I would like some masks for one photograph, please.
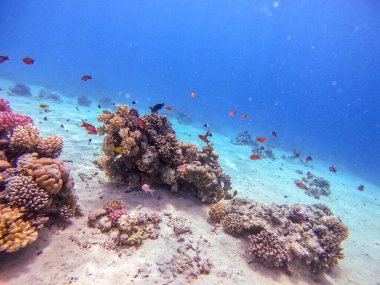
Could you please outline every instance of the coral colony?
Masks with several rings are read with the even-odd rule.
[[[154,196],[157,188],[166,188],[172,192],[183,191],[190,191],[202,202],[210,204],[209,213],[211,219],[222,226],[225,232],[237,238],[241,237],[247,241],[249,253],[254,260],[270,268],[280,268],[289,273],[296,268],[303,268],[315,277],[336,265],[343,257],[342,243],[348,236],[348,229],[336,218],[328,207],[322,204],[308,205],[270,205],[236,197],[230,194],[232,189],[230,177],[224,173],[218,162],[219,155],[213,148],[212,144],[208,144],[201,149],[191,143],[179,141],[167,117],[154,113],[140,116],[136,108],[118,105],[115,112],[103,112],[97,120],[103,124],[97,130],[100,135],[104,135],[103,148],[104,155],[98,163],[111,181],[125,184],[128,193],[135,190],[148,192],[147,197]],[[59,136],[41,137],[31,118],[19,114],[13,113],[8,101],[0,99],[0,252],[14,252],[34,242],[43,226],[60,219],[68,219],[80,212],[77,203],[77,198],[74,192],[74,183],[69,169],[59,158],[63,145],[63,138]],[[89,225],[111,235],[114,241],[114,247],[139,245],[145,240],[159,238],[160,213],[145,211],[143,205],[130,209],[120,200],[113,200],[90,212],[88,216]],[[320,178],[309,175],[301,183],[306,183],[307,194],[316,197],[329,194],[329,183]],[[247,144],[258,147],[246,131],[233,141],[237,144]],[[208,273],[211,269],[211,261],[206,260],[207,270],[201,269],[198,273]],[[13,92],[27,93],[25,86],[17,86]],[[229,200],[222,203],[222,199]]]
[[[59,219],[65,220],[71,218],[78,212],[77,199],[73,189],[74,183],[68,167],[58,159],[63,147],[63,138],[59,136],[53,136],[45,138],[41,137],[37,128],[33,126],[33,120],[29,117],[12,112],[8,101],[0,99],[0,232],[0,252],[15,252],[35,241],[38,237],[38,233],[45,225]]]

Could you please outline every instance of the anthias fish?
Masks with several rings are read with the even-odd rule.
[[[235,116],[236,114],[236,110],[232,111],[229,113],[229,116]]]
[[[256,154],[252,154],[250,157],[250,159],[254,160],[258,160],[262,158],[260,156]]]
[[[277,138],[277,132],[276,131],[272,131],[271,134],[272,137]]]
[[[195,92],[191,92],[191,97],[193,97],[193,98],[197,96],[197,93]]]
[[[329,167],[329,171],[336,174],[336,170],[335,167],[331,166]]]
[[[308,187],[304,184],[302,182],[296,181],[295,183],[297,187],[298,187],[303,190],[308,190]]]
[[[140,118],[136,118],[136,123],[141,129],[145,129],[146,125],[145,121],[144,120]]]
[[[93,78],[89,75],[85,75],[83,76],[82,76],[81,80],[86,81],[90,80]]]
[[[166,110],[171,111],[174,109],[170,106],[168,106],[167,105]]]
[[[22,60],[24,63],[29,65],[34,63],[35,61],[35,60],[29,57],[27,57]]]
[[[96,126],[90,125],[92,124],[86,123],[82,118],[82,123],[81,127],[84,127],[88,133],[88,134],[97,135],[97,131],[95,127]]]
[[[152,113],[156,113],[161,109],[163,108],[164,104],[165,103],[159,103],[161,104],[157,104],[152,107],[148,107],[150,108]]]
[[[267,139],[263,137],[260,137],[256,138],[257,141],[261,143],[265,143],[267,140]]]
[[[247,119],[249,115],[247,114],[243,114],[241,117],[242,121],[243,120]]]
[[[2,63],[6,61],[9,61],[9,57],[7,56],[0,56],[0,63]]]

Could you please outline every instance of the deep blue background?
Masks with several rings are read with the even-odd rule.
[[[117,101],[129,102],[124,98],[125,92],[145,106],[162,101],[191,115],[200,125],[207,121],[216,129],[232,137],[240,130],[248,129],[254,135],[267,135],[273,128],[279,133],[279,146],[291,149],[295,148],[303,153],[328,161],[339,169],[359,174],[380,184],[380,117],[380,1],[356,0],[312,1],[308,0],[270,1],[178,1],[66,0],[59,1],[43,0],[3,0],[0,9],[0,55],[10,55],[11,61],[0,65],[0,76],[28,84],[40,84],[72,96],[86,95],[92,98],[111,96]],[[25,55],[37,59],[34,66],[26,66],[20,61]],[[84,83],[79,79],[85,74],[91,74],[94,80]],[[235,107],[239,114],[232,119],[227,114]],[[239,120],[242,113],[250,113],[247,121]],[[189,93],[195,89],[199,95],[192,99]]]

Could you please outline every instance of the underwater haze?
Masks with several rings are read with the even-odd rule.
[[[296,151],[335,166],[338,170],[353,173],[380,185],[380,154],[378,150],[380,139],[380,2],[375,0],[295,1],[115,1],[94,1],[4,0],[0,10],[0,55],[9,55],[10,61],[0,67],[0,76],[14,81],[44,86],[72,96],[85,95],[95,101],[109,96],[117,103],[129,103],[136,99],[143,108],[162,102],[190,116],[198,126],[208,123],[213,131],[222,133],[232,138],[240,131],[247,130],[255,136],[268,136],[273,129],[278,133],[278,145],[284,149]],[[36,60],[33,66],[23,65],[21,61],[26,55]],[[86,73],[94,78],[87,82],[79,80]],[[245,121],[239,118],[245,113],[250,115]],[[228,116],[232,110],[238,111],[235,117]],[[197,92],[196,99],[189,96],[192,91]]]

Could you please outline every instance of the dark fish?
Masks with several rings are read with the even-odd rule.
[[[207,136],[211,137],[213,136],[213,135],[210,130],[208,130],[205,135],[205,137],[209,137]]]
[[[272,131],[271,134],[271,136],[276,138],[277,136],[277,132],[276,131]]]
[[[90,144],[92,142],[92,138],[89,138],[88,141]]]
[[[61,128],[64,128],[64,126],[65,125],[61,124]]]
[[[99,103],[98,108],[101,108],[101,105]]]
[[[115,102],[113,102],[112,105],[115,106]]]
[[[71,120],[70,119],[66,119],[67,122]]]
[[[83,75],[85,76],[82,76],[81,80],[86,81],[90,80],[91,78],[92,80],[92,77],[88,75]]]
[[[134,104],[137,104],[139,102],[135,100],[130,103]]]
[[[313,160],[312,156],[307,156],[306,159],[307,163],[308,162]]]
[[[237,194],[238,193],[236,189],[233,194],[232,198],[234,198]]]
[[[331,166],[329,167],[329,171],[336,174],[336,170],[335,167]]]
[[[9,57],[7,56],[0,56],[0,63],[2,63],[6,61],[9,61]]]
[[[357,189],[360,191],[363,191],[364,189],[364,185],[360,185],[360,187],[359,185]]]
[[[202,135],[198,135],[199,138],[204,142],[208,144],[210,142],[207,138],[206,136]]]
[[[47,116],[45,116],[44,119],[46,122],[48,120]]]
[[[80,111],[78,107],[77,106],[75,107],[77,111]]]
[[[148,107],[150,108],[152,113],[157,113],[157,111],[163,108],[164,104],[165,103],[160,103],[162,104],[157,104],[152,107]]]
[[[207,123],[206,122],[203,126],[207,128],[207,127],[211,126]]]

